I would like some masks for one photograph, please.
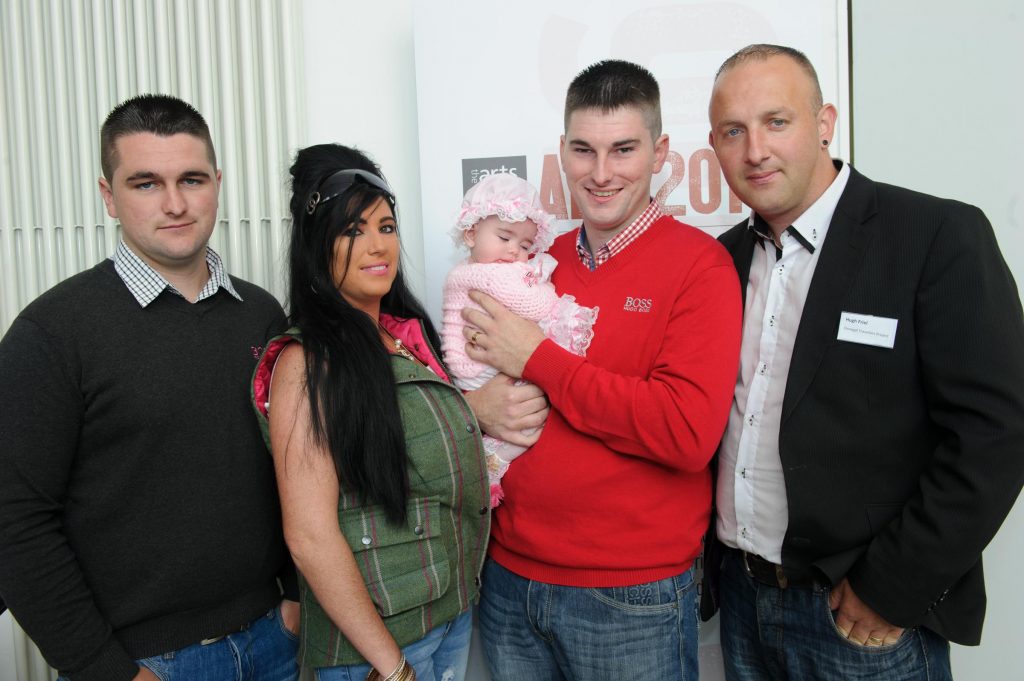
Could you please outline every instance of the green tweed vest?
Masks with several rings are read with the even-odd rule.
[[[419,364],[396,355],[391,360],[406,443],[410,492],[405,525],[392,524],[379,506],[360,506],[355,492],[342,485],[338,509],[339,525],[355,557],[370,596],[387,627],[400,647],[417,641],[433,628],[453,619],[478,599],[478,577],[484,560],[490,525],[488,480],[478,423],[459,390]],[[299,660],[303,668],[358,664],[366,662],[320,607],[313,592],[300,573],[301,621]],[[257,370],[257,383],[261,372],[268,386],[270,368],[263,365],[269,355],[271,364],[289,339],[301,340],[296,329],[270,342]],[[257,413],[266,434],[268,425],[257,390]]]

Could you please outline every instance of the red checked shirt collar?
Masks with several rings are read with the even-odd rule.
[[[638,238],[656,221],[664,215],[659,203],[652,199],[648,206],[640,216],[618,234],[601,247],[596,253],[591,254],[584,227],[580,228],[576,244],[577,252],[583,264],[592,271],[620,253]]]

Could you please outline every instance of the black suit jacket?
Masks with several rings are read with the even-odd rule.
[[[960,644],[979,644],[985,607],[981,554],[1012,506],[1024,482],[1024,322],[1016,285],[998,249],[990,223],[976,207],[873,182],[851,168],[851,175],[834,214],[812,280],[795,341],[783,405],[779,449],[788,498],[789,522],[783,548],[783,565],[817,569],[834,584],[846,576],[857,595],[891,623],[905,627],[923,625]],[[894,348],[890,349],[836,340],[842,312],[898,319]],[[719,238],[733,256],[745,292],[755,241],[744,220]],[[709,596],[713,596],[718,561],[711,545],[706,563]]]

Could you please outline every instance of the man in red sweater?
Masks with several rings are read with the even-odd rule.
[[[583,226],[560,237],[549,252],[560,262],[552,280],[560,294],[572,294],[580,305],[600,308],[593,342],[584,359],[545,339],[536,324],[515,316],[484,294],[471,294],[488,314],[466,310],[470,357],[532,382],[546,393],[552,409],[538,442],[504,476],[505,500],[495,513],[480,610],[481,630],[493,680],[697,678],[696,589],[692,571],[709,520],[711,497],[710,461],[724,429],[738,366],[741,308],[737,275],[725,250],[709,236],[666,215],[651,197],[651,177],[663,167],[669,148],[668,136],[662,133],[658,83],[645,68],[623,61],[602,61],[583,70],[568,88],[560,156],[573,201],[583,215]]]

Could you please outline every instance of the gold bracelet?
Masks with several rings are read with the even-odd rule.
[[[399,663],[395,670],[388,677],[382,677],[378,671],[373,667],[367,675],[365,681],[416,681],[415,669],[408,663],[406,658],[403,654]]]

